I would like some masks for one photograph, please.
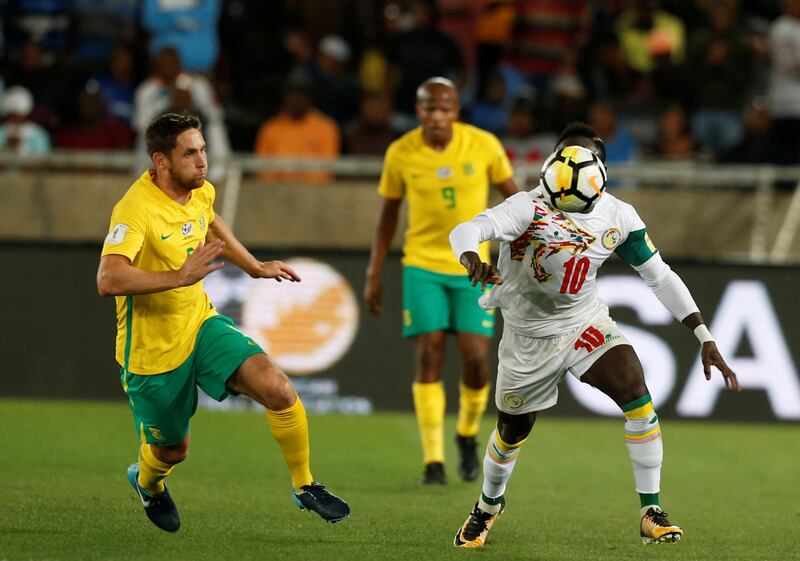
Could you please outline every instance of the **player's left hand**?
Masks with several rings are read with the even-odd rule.
[[[711,380],[712,371],[711,367],[714,366],[722,373],[726,386],[738,392],[742,391],[741,390],[736,374],[730,369],[722,357],[716,345],[713,341],[703,343],[701,351],[701,358],[703,365],[705,376],[707,380]]]
[[[276,260],[272,261],[260,262],[258,266],[251,275],[254,278],[259,278],[274,279],[279,282],[285,279],[291,282],[298,282],[302,280],[297,273],[290,267],[281,261]]]

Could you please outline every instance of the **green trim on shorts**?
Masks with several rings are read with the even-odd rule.
[[[126,338],[124,356],[124,367],[127,372],[130,362],[130,353],[132,342],[133,296],[128,294],[126,297]]]
[[[473,333],[490,337],[494,334],[494,310],[483,310],[478,304],[478,299],[484,294],[479,286],[472,286],[466,274],[462,275],[444,274],[412,266],[403,266],[403,337],[409,337],[437,331],[462,332]]]
[[[139,375],[129,372],[124,365],[121,369],[121,380],[129,399],[138,436],[151,444],[166,446],[174,445],[183,440],[188,432],[190,419],[196,410],[198,401],[198,387],[215,400],[222,401],[230,393],[226,386],[228,380],[245,360],[256,354],[265,352],[258,344],[239,330],[231,319],[222,315],[216,315],[204,321],[198,333],[192,353],[180,366],[168,372],[152,375]]]

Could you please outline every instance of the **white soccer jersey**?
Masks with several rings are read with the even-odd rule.
[[[565,334],[579,327],[592,316],[606,307],[597,294],[596,283],[597,270],[614,252],[629,265],[638,266],[649,260],[657,251],[647,235],[645,225],[633,207],[605,192],[590,213],[563,213],[549,204],[537,188],[531,191],[515,194],[499,205],[478,215],[487,217],[493,231],[489,238],[502,242],[498,262],[503,284],[496,286],[479,301],[484,308],[501,308],[506,326],[518,333],[531,337],[551,337]]]

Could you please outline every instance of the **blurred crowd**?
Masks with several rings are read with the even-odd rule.
[[[143,149],[143,131],[152,118],[166,111],[192,111],[201,117],[211,157],[223,161],[233,150],[292,157],[333,158],[340,154],[382,154],[394,138],[417,125],[414,113],[415,88],[434,74],[450,77],[461,87],[462,119],[497,134],[514,162],[538,162],[552,149],[556,133],[569,121],[586,120],[605,138],[610,164],[651,158],[711,160],[721,162],[791,164],[800,162],[800,0],[9,0],[0,0],[0,149],[38,155],[54,148],[98,150]],[[326,181],[326,173],[300,175],[307,181]],[[286,176],[264,173],[265,181]]]

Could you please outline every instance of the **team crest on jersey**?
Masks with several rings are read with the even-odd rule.
[[[161,441],[166,439],[165,435],[163,434],[161,430],[155,427],[147,427],[150,432],[155,439]]]
[[[503,397],[504,404],[511,409],[517,409],[521,407],[524,403],[524,399],[521,395],[517,394],[508,394]]]
[[[192,233],[193,229],[193,225],[191,221],[184,223],[181,228],[181,232],[184,237],[188,236]]]
[[[545,282],[552,278],[552,273],[545,270],[543,260],[562,251],[568,251],[573,255],[583,253],[596,240],[595,236],[579,227],[571,221],[562,213],[540,201],[534,201],[534,215],[533,220],[526,231],[510,244],[511,254],[511,260],[522,261],[528,248],[533,247],[531,266],[534,278],[540,282]]]
[[[446,167],[441,167],[437,169],[437,179],[448,179],[452,178],[453,172],[451,167],[444,166]]]
[[[201,215],[198,220],[199,226],[201,230],[205,230],[206,226],[206,224],[205,217]]]
[[[608,228],[602,235],[601,239],[603,247],[610,250],[614,249],[620,242],[622,236],[620,231],[616,228]]]
[[[469,176],[473,175],[474,173],[474,168],[471,162],[466,162],[468,163],[463,164],[463,171],[464,175]]]

